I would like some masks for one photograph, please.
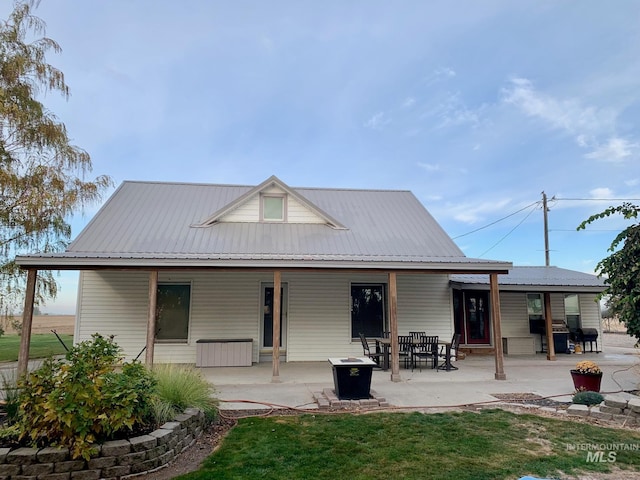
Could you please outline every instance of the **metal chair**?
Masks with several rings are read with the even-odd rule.
[[[422,331],[410,331],[409,334],[411,337],[417,340],[419,340],[421,336],[426,336],[426,332]]]
[[[438,336],[420,336],[419,343],[413,348],[413,366],[421,359],[425,360],[425,365],[430,358],[432,362],[432,368],[436,369],[438,356]]]
[[[438,369],[455,370],[459,368],[451,364],[451,359],[454,358],[457,360],[459,345],[461,337],[461,333],[457,333],[452,336],[451,345],[449,351],[449,358],[447,358],[447,350],[446,345],[441,345],[438,353],[438,357],[444,359],[444,362],[438,366]]]
[[[404,359],[405,367],[408,368],[408,365],[413,362],[413,356],[412,358],[414,342],[413,341],[413,337],[410,335],[404,335],[406,336],[399,335],[398,337],[399,351],[399,358]]]
[[[358,333],[362,344],[364,357],[365,356],[375,361],[378,366],[380,366],[381,360],[384,356],[383,352],[372,352],[369,346],[367,338],[362,333]]]

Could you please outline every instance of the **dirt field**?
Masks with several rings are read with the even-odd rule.
[[[50,333],[51,330],[56,330],[57,333],[62,334],[74,334],[75,315],[40,315],[38,316],[33,316],[32,333]],[[6,334],[17,333],[9,324],[7,329],[5,326]]]

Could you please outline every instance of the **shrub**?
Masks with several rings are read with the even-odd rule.
[[[586,391],[578,391],[573,397],[572,402],[575,404],[587,405],[588,406],[600,404],[605,398],[598,392]]]
[[[66,361],[47,359],[41,367],[31,373],[20,382],[20,413],[18,422],[21,440],[27,438],[36,446],[46,445],[69,447],[73,458],[89,458],[94,443],[112,438],[116,435],[150,423],[152,415],[152,403],[154,384],[153,378],[143,365],[137,362],[125,363],[117,370],[117,363],[122,360],[119,348],[111,338],[107,339],[98,334],[94,334],[92,340],[83,342],[73,347],[66,355]]]
[[[10,372],[11,373],[5,372],[0,373],[0,387],[4,394],[4,409],[6,416],[5,421],[10,424],[13,424],[17,419],[19,407],[19,391],[17,385],[15,370]]]
[[[159,421],[167,420],[189,407],[197,408],[203,411],[208,421],[212,421],[217,416],[217,402],[212,396],[214,392],[212,385],[203,378],[200,372],[191,366],[170,364],[160,364],[154,366],[153,375],[156,381],[156,390],[158,399],[154,406],[156,417]]]

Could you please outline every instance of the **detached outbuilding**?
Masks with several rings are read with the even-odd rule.
[[[449,341],[456,330],[463,334],[463,349],[485,348],[496,357],[496,378],[505,378],[502,363],[503,336],[527,337],[530,317],[527,308],[536,292],[551,292],[555,320],[556,305],[568,305],[565,295],[578,294],[582,324],[597,325],[596,306],[590,303],[599,286],[558,285],[559,290],[551,290],[552,284],[511,285],[508,280],[517,270],[509,262],[467,258],[410,191],[292,188],[274,176],[257,186],[221,185],[124,181],[64,253],[21,256],[17,262],[34,277],[38,269],[67,269],[80,271],[75,341],[87,340],[94,331],[114,336],[129,358],[138,356],[144,348],[146,362],[241,364],[272,362],[274,379],[278,377],[280,361],[325,361],[329,357],[362,355],[359,333],[377,338],[390,331],[392,340],[411,331],[426,331]],[[398,356],[392,356],[391,379],[400,379]],[[501,327],[501,302],[507,308],[508,321]],[[498,277],[507,290],[499,290]],[[477,311],[468,310],[473,301]]]

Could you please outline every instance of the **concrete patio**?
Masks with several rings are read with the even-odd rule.
[[[507,380],[499,381],[494,379],[494,360],[492,356],[471,356],[456,363],[460,370],[450,372],[423,368],[414,370],[400,368],[401,382],[390,381],[390,371],[374,370],[370,387],[393,407],[416,408],[447,407],[498,400],[491,394],[510,393],[531,393],[546,397],[551,396],[560,401],[570,401],[574,388],[569,371],[580,360],[594,360],[604,372],[601,391],[606,392],[640,389],[640,351],[633,347],[634,340],[623,334],[605,334],[603,353],[559,354],[556,361],[547,361],[545,353],[532,356],[505,356],[504,364]],[[258,364],[251,367],[231,367],[203,368],[202,373],[215,385],[217,397],[221,400],[221,409],[230,410],[272,408],[268,405],[313,409],[319,408],[312,393],[333,387],[332,369],[328,362],[294,362],[280,364],[280,383],[272,383],[271,363]]]

